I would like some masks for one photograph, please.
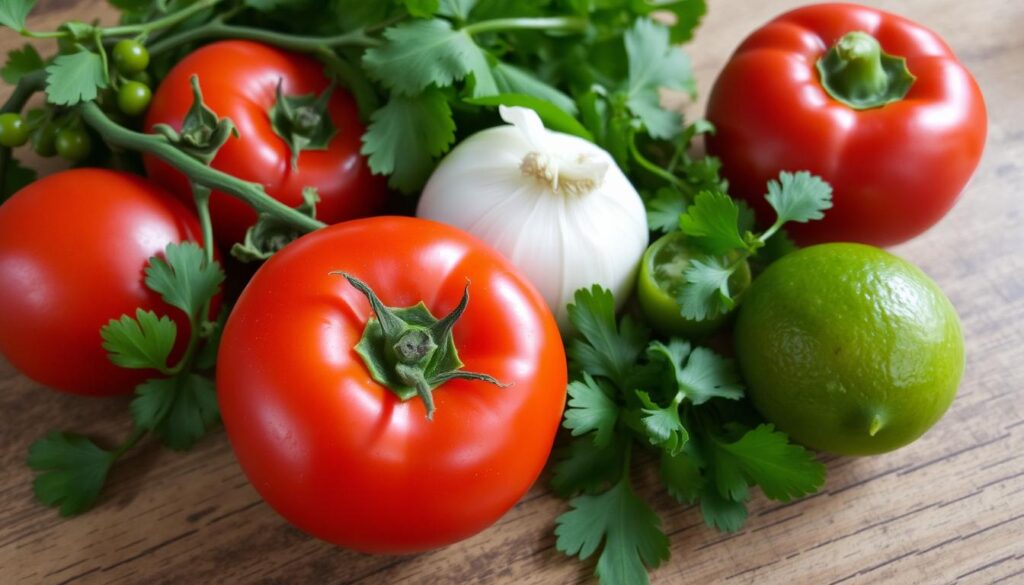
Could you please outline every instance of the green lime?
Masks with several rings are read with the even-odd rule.
[[[955,309],[937,285],[917,267],[880,249],[864,245],[836,243],[814,246],[792,253],[773,264],[752,284],[740,309],[735,331],[736,351],[754,405],[771,422],[799,442],[819,450],[846,455],[864,455],[892,451],[917,439],[938,421],[951,404],[963,372],[965,360],[962,331]]]
[[[687,284],[684,274],[692,258],[702,254],[688,242],[686,235],[680,232],[673,232],[662,237],[649,246],[643,256],[638,277],[638,298],[641,309],[651,326],[660,333],[667,335],[680,335],[690,337],[702,337],[713,333],[724,324],[729,315],[724,314],[702,321],[691,320],[682,316],[678,300]],[[744,291],[751,282],[749,263],[743,261],[729,280],[729,287],[734,297]]]

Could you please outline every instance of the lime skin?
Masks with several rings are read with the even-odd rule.
[[[764,417],[797,441],[815,449],[842,455],[866,455],[893,451],[919,438],[943,416],[954,398],[966,362],[961,324],[952,303],[932,280],[917,267],[881,249],[858,244],[834,243],[809,247],[790,254],[770,266],[750,285],[734,329],[737,357],[753,403]]]

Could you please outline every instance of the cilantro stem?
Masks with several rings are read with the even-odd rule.
[[[115,450],[111,452],[111,463],[116,461],[137,444],[140,439],[148,433],[147,429],[136,427],[133,431]]]
[[[463,26],[461,30],[469,35],[510,30],[558,30],[580,32],[585,31],[589,21],[581,17],[568,16],[566,17],[527,18],[503,18],[488,20]]]
[[[211,8],[218,4],[222,0],[200,0],[188,7],[155,20],[140,24],[119,26],[101,29],[103,36],[122,36],[143,34],[177,25],[194,15],[206,9]]]
[[[763,244],[771,237],[781,229],[785,222],[777,220],[774,224],[759,236],[758,238]]]
[[[370,36],[362,28],[331,36],[299,36],[257,28],[226,24],[222,19],[218,18],[205,24],[159,40],[149,47],[150,54],[154,56],[182,45],[203,40],[219,38],[228,38],[258,41],[286,49],[302,52],[317,52],[326,47],[370,47],[380,45],[381,41]]]
[[[684,193],[689,194],[692,190],[686,182],[677,177],[672,173],[660,167],[645,157],[639,150],[636,144],[635,133],[633,133],[628,142],[630,153],[636,162],[644,169],[667,182]]]
[[[237,197],[249,205],[258,212],[267,213],[299,229],[307,232],[322,228],[325,224],[298,211],[270,197],[260,184],[244,181],[216,170],[190,157],[176,148],[163,136],[136,132],[123,127],[109,119],[95,102],[86,102],[80,106],[81,118],[105,139],[109,144],[151,154],[166,162],[186,175],[193,183]]]

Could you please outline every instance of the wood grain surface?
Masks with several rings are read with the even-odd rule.
[[[755,496],[747,526],[737,534],[721,534],[703,526],[698,509],[677,505],[660,490],[651,465],[636,463],[639,489],[654,505],[672,542],[672,559],[652,574],[653,583],[1024,583],[1024,325],[1024,107],[1024,3],[1020,0],[893,0],[867,2],[927,24],[945,37],[980,82],[989,107],[990,133],[983,162],[959,204],[935,229],[894,251],[922,267],[943,287],[961,313],[966,333],[969,364],[957,398],[947,416],[921,440],[893,454],[869,458],[827,458],[829,481],[819,494],[785,506]],[[474,538],[439,551],[408,557],[364,556],[318,542],[288,525],[260,500],[239,469],[222,431],[215,432],[190,453],[173,454],[148,443],[115,469],[107,493],[93,512],[67,521],[31,499],[32,475],[24,464],[28,444],[50,429],[75,430],[113,441],[129,430],[128,399],[93,400],[60,395],[42,388],[0,363],[0,583],[515,583],[520,585],[587,582],[593,566],[566,558],[554,549],[553,520],[567,505],[551,495],[543,479],[499,523]],[[716,0],[690,48],[703,95],[733,48],[755,27],[800,0]],[[101,1],[42,0],[31,23],[42,30],[69,18],[110,20],[111,12]],[[8,31],[0,32],[0,49],[7,50],[22,42]]]

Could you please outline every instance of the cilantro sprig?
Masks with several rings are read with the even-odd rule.
[[[767,498],[784,501],[811,493],[823,485],[825,469],[805,448],[790,443],[787,436],[759,420],[743,399],[743,385],[733,362],[704,347],[695,347],[683,339],[653,340],[646,328],[628,316],[615,319],[612,293],[597,286],[577,292],[568,314],[579,335],[566,343],[575,376],[568,389],[570,397],[564,423],[574,438],[559,454],[552,481],[554,492],[570,499],[569,510],[556,519],[557,548],[568,555],[586,559],[598,554],[595,573],[603,585],[648,584],[647,573],[669,557],[668,541],[661,529],[658,514],[634,493],[630,483],[632,452],[637,448],[653,449],[661,455],[661,478],[668,493],[683,504],[699,503],[705,522],[714,529],[739,531],[746,519],[751,487],[760,487]]]
[[[57,506],[65,517],[89,510],[99,497],[110,468],[147,433],[152,432],[170,449],[186,450],[202,437],[219,418],[213,380],[202,372],[213,365],[207,355],[216,350],[222,321],[208,322],[211,301],[219,292],[225,274],[217,262],[208,260],[203,249],[191,242],[168,245],[163,254],[150,258],[145,274],[145,285],[177,310],[188,324],[188,343],[175,364],[170,366],[167,361],[174,352],[180,328],[171,315],[157,315],[154,311],[138,308],[134,316],[126,315],[111,320],[99,331],[111,362],[121,367],[154,371],[155,376],[138,385],[130,408],[135,425],[133,432],[117,447],[111,450],[101,448],[88,438],[77,434],[53,432],[31,444],[28,465],[39,473],[34,484],[37,499],[46,505]]]
[[[649,203],[649,220],[659,228],[671,226],[670,215],[677,209],[684,208],[678,216],[678,229],[688,236],[688,241],[701,253],[690,260],[682,275],[687,284],[678,297],[683,317],[696,320],[709,319],[732,310],[736,304],[735,294],[730,288],[730,279],[745,261],[763,249],[773,259],[793,250],[793,244],[781,229],[788,222],[803,223],[821,218],[832,205],[832,190],[829,184],[806,171],[792,172],[782,171],[777,179],[769,181],[765,198],[776,214],[776,220],[760,234],[753,233],[753,214],[749,208],[729,197],[724,190],[705,190],[697,193],[690,205],[676,204],[662,196]]]

